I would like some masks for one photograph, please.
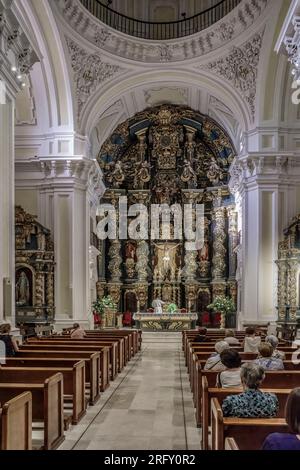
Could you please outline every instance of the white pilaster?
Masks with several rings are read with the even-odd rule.
[[[275,263],[277,258],[278,244],[283,236],[283,230],[287,224],[291,212],[296,210],[295,196],[300,185],[300,162],[296,154],[266,154],[252,153],[238,159],[232,164],[230,187],[236,197],[237,207],[240,215],[241,243],[238,251],[239,317],[242,322],[273,322],[277,320],[277,267]]]

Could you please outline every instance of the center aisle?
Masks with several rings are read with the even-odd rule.
[[[192,398],[181,345],[181,333],[151,333],[143,332],[142,350],[127,366],[101,397],[97,405],[88,409],[87,414],[78,425],[66,433],[66,440],[59,449],[91,450],[195,450],[200,448],[200,431],[196,428]]]

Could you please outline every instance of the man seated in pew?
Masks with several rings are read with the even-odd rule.
[[[85,332],[80,326],[78,323],[74,323],[73,328],[70,333],[70,337],[73,339],[83,339],[86,337],[86,333]]]
[[[258,353],[258,349],[260,344],[261,344],[261,336],[256,336],[256,331],[254,327],[247,327],[245,331],[245,337],[243,343],[244,352],[254,353]]]
[[[268,436],[263,443],[262,450],[300,450],[300,388],[294,388],[289,395],[286,405],[285,412],[285,416],[289,429],[289,433],[273,433]]]
[[[227,329],[225,332],[225,336],[224,341],[225,341],[230,345],[239,345],[239,341],[235,336],[234,330],[230,329]]]
[[[259,347],[259,357],[254,362],[258,365],[262,367],[266,370],[282,370],[284,369],[284,365],[282,359],[274,357],[273,354],[274,350],[270,343],[262,343]]]
[[[225,371],[220,372],[217,377],[217,382],[216,386],[222,388],[242,388],[241,377],[241,362],[242,364],[241,358],[239,352],[233,349],[225,349],[220,355],[221,363],[226,367]]]
[[[277,350],[277,347],[279,342],[278,338],[274,335],[269,335],[265,337],[265,342],[271,344],[271,345],[273,348],[273,357],[278,358],[282,360],[285,360],[285,353],[282,351]]]
[[[193,341],[196,342],[205,342],[206,340],[207,329],[204,327],[200,327],[198,330],[198,334],[194,339]]]
[[[18,345],[16,341],[10,333],[11,333],[11,325],[7,323],[0,325],[0,340],[5,346],[5,357],[14,357],[19,350]],[[0,359],[0,364],[1,362],[1,357]]]
[[[279,403],[277,397],[273,394],[260,391],[260,387],[265,377],[265,372],[263,368],[253,363],[246,363],[241,368],[241,380],[244,391],[243,393],[226,397],[222,404],[223,413],[225,417],[248,418],[262,418],[275,417],[279,408]]]
[[[226,368],[222,363],[221,361],[220,354],[225,350],[230,348],[227,342],[223,341],[220,341],[215,344],[215,351],[207,360],[204,367],[204,371],[205,370],[224,371]]]

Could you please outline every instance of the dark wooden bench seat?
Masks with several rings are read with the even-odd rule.
[[[99,363],[100,359],[100,353],[93,353],[90,357],[85,359],[75,358],[51,358],[39,357],[35,358],[31,357],[23,357],[7,358],[6,363],[4,367],[27,367],[48,368],[52,368],[56,369],[61,368],[73,368],[78,362],[83,361],[85,362],[85,377],[86,387],[88,388],[89,396],[89,404],[94,405],[100,397],[100,376],[99,371],[100,367]]]
[[[20,350],[39,349],[44,348],[50,350],[77,351],[100,352],[104,348],[109,348],[109,356],[110,378],[112,380],[114,380],[117,374],[118,352],[118,342],[106,342],[102,343],[96,342],[73,341],[65,341],[62,339],[58,341],[47,340],[32,342],[25,344],[20,347]]]
[[[44,368],[32,367],[11,367],[5,366],[0,369],[0,383],[21,383],[26,384],[27,380],[31,383],[40,383],[55,374],[61,373],[63,377],[63,391],[64,401],[66,404],[70,401],[72,404],[72,423],[77,424],[86,412],[85,383],[85,365],[84,361],[79,361],[71,367],[48,367]]]
[[[208,387],[207,378],[204,376],[202,379],[202,404],[201,402],[202,410],[201,417],[202,439],[202,450],[208,450],[208,434],[209,428],[211,424],[210,417],[211,419],[211,402],[212,398],[217,398],[220,405],[222,406],[223,401],[227,396],[231,395],[235,395],[243,392],[243,390],[234,388],[232,389],[225,389],[212,387]],[[282,389],[266,388],[262,388],[262,391],[272,393],[276,395],[278,399],[279,403],[279,408],[277,418],[285,418],[285,405],[291,389]]]
[[[90,369],[93,370],[94,366],[95,359],[100,355],[100,369],[99,373],[100,377],[100,391],[102,392],[106,390],[109,385],[109,348],[103,348],[98,352],[85,351],[69,350],[56,350],[50,349],[50,350],[42,348],[22,349],[17,353],[16,358],[42,358],[40,357],[50,358],[75,359],[76,361],[83,360],[90,362]]]
[[[236,443],[240,450],[259,450],[261,447],[266,437],[271,433],[277,432],[281,433],[288,432],[288,426],[284,418],[267,418],[269,419],[257,418],[253,419],[249,418],[225,418],[223,415],[221,406],[216,398],[212,398],[211,407],[212,439],[212,450],[224,450],[225,444],[225,439],[228,437],[235,439]]]
[[[28,374],[27,379],[22,383],[16,383],[13,379],[6,383],[0,383],[0,402],[4,403],[26,392],[30,392],[32,396],[32,422],[43,422],[44,426],[44,437],[43,448],[46,450],[56,449],[64,440],[63,394],[63,377],[60,373],[48,377],[44,380],[36,381],[32,384],[30,375]]]
[[[6,403],[4,402],[0,408],[0,450],[8,450],[12,451],[23,450],[32,450],[32,394],[29,392],[25,392],[10,399]]]

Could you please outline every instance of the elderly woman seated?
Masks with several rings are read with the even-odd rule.
[[[224,350],[229,349],[229,346],[227,342],[223,341],[220,341],[215,344],[215,350],[216,352],[214,353],[208,358],[204,367],[205,370],[207,370],[222,371],[226,369],[226,366],[223,365],[221,361],[220,355]]]
[[[265,373],[263,368],[253,363],[245,363],[241,369],[241,380],[244,391],[243,393],[236,395],[231,395],[225,398],[222,405],[223,413],[225,417],[256,418],[260,418],[275,417],[278,411],[279,405],[277,397],[271,393],[264,393],[259,389],[265,377]]]
[[[266,370],[282,370],[284,369],[284,365],[282,359],[274,357],[273,354],[274,350],[270,343],[262,343],[259,348],[259,357],[254,362],[258,365],[262,367]]]
[[[267,343],[271,344],[271,345],[273,348],[273,357],[278,358],[284,360],[285,358],[285,353],[282,351],[277,350],[277,348],[279,341],[277,337],[273,335],[268,335],[270,336],[266,336],[265,341]]]
[[[226,388],[239,388],[242,386],[241,379],[241,358],[237,350],[231,349],[225,349],[220,355],[221,362],[225,367],[226,369],[218,374],[217,381],[217,387]]]

